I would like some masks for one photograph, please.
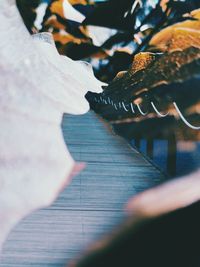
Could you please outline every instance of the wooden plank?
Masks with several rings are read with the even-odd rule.
[[[106,124],[101,121],[91,112],[83,116],[65,116],[62,125],[64,137],[68,147],[74,158],[78,161],[82,161],[87,162],[87,168],[78,176],[74,178],[70,186],[62,193],[54,204],[50,207],[36,212],[25,219],[14,229],[4,247],[0,267],[41,267],[53,266],[58,267],[63,266],[77,255],[92,242],[110,230],[124,218],[123,208],[128,199],[137,193],[158,183],[164,178],[157,169],[153,166],[135,150],[131,149],[127,143],[110,131]]]

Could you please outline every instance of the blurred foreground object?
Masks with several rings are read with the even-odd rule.
[[[59,55],[51,34],[40,34],[31,36],[23,23],[14,0],[2,0],[0,4],[0,17],[1,21],[0,28],[1,33],[0,50],[0,66],[1,70],[0,77],[0,121],[1,125],[0,140],[0,247],[10,231],[20,219],[37,209],[49,206],[70,181],[72,177],[84,168],[84,164],[77,164],[70,155],[63,139],[61,124],[63,113],[67,113],[77,115],[86,113],[90,108],[85,96],[88,90],[98,93],[102,91],[101,84],[94,76],[88,63],[80,62],[74,62],[70,59]]]
[[[116,266],[153,266],[157,267],[162,266],[167,266],[178,267],[187,266],[198,267],[200,263],[200,259],[198,243],[200,236],[200,231],[199,227],[200,221],[200,190],[199,181],[200,173],[199,171],[187,177],[179,179],[150,190],[138,195],[138,196],[129,202],[128,209],[130,216],[124,224],[120,228],[113,231],[112,235],[98,242],[91,248],[90,252],[77,263],[70,266],[83,267],[95,266],[99,267]]]

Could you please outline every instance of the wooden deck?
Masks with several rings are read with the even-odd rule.
[[[62,267],[83,250],[93,241],[103,234],[107,232],[123,218],[123,208],[128,199],[137,193],[158,183],[163,177],[155,167],[154,167],[136,151],[131,149],[120,137],[114,135],[103,122],[102,122],[91,112],[83,116],[65,116],[63,122],[63,133],[69,149],[73,156],[78,161],[82,161],[87,162],[87,168],[78,176],[74,178],[70,186],[65,190],[51,207],[36,212],[28,217],[19,224],[10,235],[3,249],[0,267],[58,267]]]

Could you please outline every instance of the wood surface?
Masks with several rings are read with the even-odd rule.
[[[62,192],[56,202],[49,208],[38,211],[24,219],[11,233],[8,240],[4,245],[0,267],[60,267],[64,266],[88,247],[93,242],[108,232],[117,224],[121,222],[125,215],[124,207],[128,200],[137,193],[140,192],[157,184],[164,179],[163,175],[153,166],[139,153],[131,148],[123,139],[117,136],[110,130],[106,124],[91,112],[83,116],[64,116],[62,127],[64,136],[69,149],[76,161],[87,162],[87,167],[80,175],[75,177],[69,187]]]

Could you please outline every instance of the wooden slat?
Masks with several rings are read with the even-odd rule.
[[[137,193],[158,183],[164,178],[156,168],[154,167],[136,151],[131,149],[128,144],[119,137],[115,136],[91,111],[89,114],[82,116],[65,116],[62,127],[64,136],[69,149],[73,156],[78,161],[82,161],[87,162],[87,168],[78,176],[74,178],[70,186],[62,193],[54,204],[50,207],[36,212],[25,219],[14,229],[4,247],[0,267],[41,267],[48,267],[52,266],[59,267],[63,266],[83,250],[89,244],[113,228],[113,226],[120,222],[124,216],[123,208],[128,199]]]

